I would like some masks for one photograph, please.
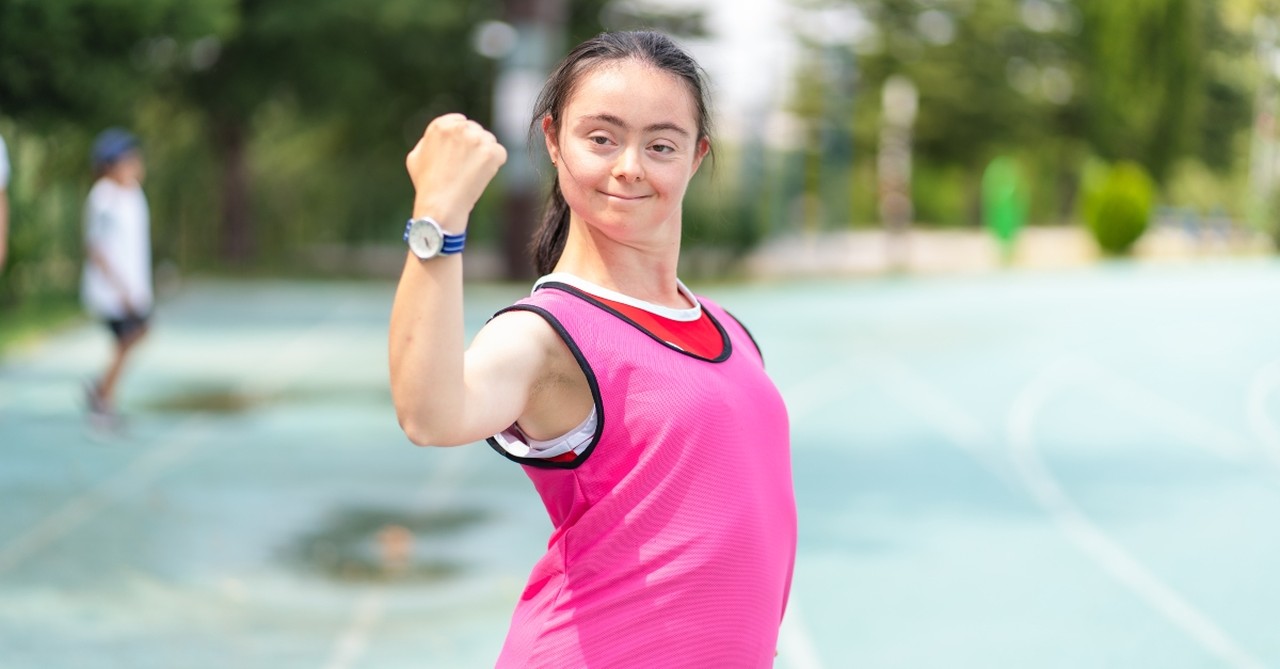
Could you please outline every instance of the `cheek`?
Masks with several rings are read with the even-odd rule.
[[[653,172],[651,179],[654,189],[666,198],[678,202],[683,199],[689,184],[690,174],[681,166],[673,165],[664,170]]]
[[[607,180],[611,173],[607,164],[598,157],[582,152],[570,152],[562,153],[562,159],[557,168],[562,190],[568,198],[571,191],[583,196],[588,195],[601,187],[602,180]]]

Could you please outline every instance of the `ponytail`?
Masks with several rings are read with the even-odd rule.
[[[530,246],[530,250],[537,273],[542,276],[550,273],[558,262],[565,247],[569,229],[570,209],[560,190],[557,176],[553,178],[542,220],[534,234]]]

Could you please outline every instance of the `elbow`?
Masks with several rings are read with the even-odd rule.
[[[437,436],[431,431],[427,425],[417,420],[401,415],[399,418],[399,424],[403,432],[409,441],[415,446],[424,447],[435,446],[440,445]]]
[[[399,426],[409,441],[417,446],[451,447],[467,444],[475,440],[474,435],[467,435],[461,419],[462,407],[454,405],[450,406],[442,406],[437,402],[421,401],[420,396],[412,393],[399,392],[394,385],[392,389],[393,404]]]
[[[407,416],[402,413],[399,417],[399,424],[406,437],[413,445],[421,447],[449,447],[463,445],[471,440],[458,440],[456,436],[451,434],[428,421],[423,421],[415,417]]]

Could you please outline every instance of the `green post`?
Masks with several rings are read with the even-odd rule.
[[[984,172],[982,180],[982,213],[985,226],[990,230],[1000,244],[1002,260],[1006,265],[1011,261],[1017,236],[1025,223],[1027,208],[1026,191],[1017,161],[1009,157],[1004,156],[993,159]]]

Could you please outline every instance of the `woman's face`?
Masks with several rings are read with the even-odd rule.
[[[705,138],[699,140],[694,100],[685,83],[676,76],[631,58],[606,64],[583,76],[565,107],[558,128],[549,116],[542,123],[549,153],[555,163],[562,192],[574,215],[601,232],[623,243],[666,242],[679,237],[681,202],[688,184],[710,146]]]

